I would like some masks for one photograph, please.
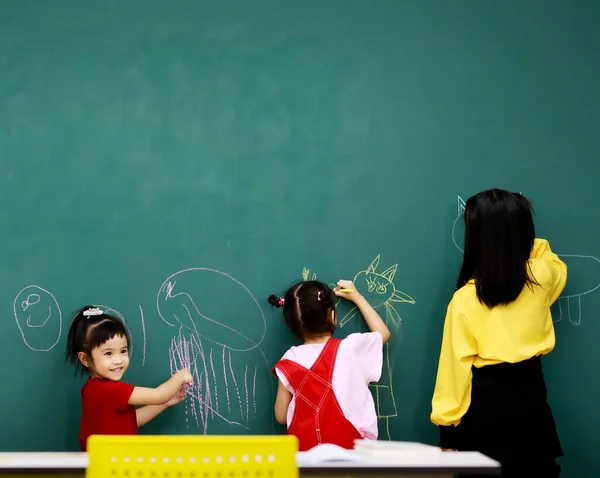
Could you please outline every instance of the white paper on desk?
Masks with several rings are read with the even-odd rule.
[[[444,452],[438,447],[415,442],[383,441],[359,440],[355,440],[354,450],[357,455],[361,455],[367,457],[371,460],[401,462],[404,464],[428,462],[433,463],[438,462]]]
[[[86,467],[88,463],[87,454],[80,452],[13,452],[2,452],[0,455],[0,467],[5,468],[72,468],[77,469]]]
[[[332,444],[320,444],[305,452],[298,452],[296,455],[297,466],[314,466],[319,464],[339,461],[348,462],[360,462],[365,463],[370,461],[368,458],[357,454],[354,451],[345,449],[339,446]]]
[[[354,440],[354,448],[364,447],[366,449],[378,449],[394,451],[420,450],[441,451],[440,447],[425,444],[418,442],[396,441],[377,440],[358,439]]]

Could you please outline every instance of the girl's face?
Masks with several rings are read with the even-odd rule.
[[[91,351],[91,362],[85,354],[80,355],[80,359],[85,366],[89,369],[92,377],[98,377],[115,381],[119,381],[127,369],[129,364],[128,346],[127,339],[123,336],[116,336]]]

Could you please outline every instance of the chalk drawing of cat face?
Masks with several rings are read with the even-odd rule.
[[[377,268],[381,257],[378,255],[367,269],[356,274],[353,281],[357,288],[369,301],[375,309],[389,302],[405,302],[414,303],[414,300],[402,292],[396,289],[393,281],[399,264],[395,264],[382,272],[377,272]]]
[[[377,255],[367,268],[357,273],[354,278],[353,281],[357,289],[369,302],[376,309],[382,307],[385,309],[384,320],[391,326],[399,326],[401,323],[401,318],[394,306],[395,303],[404,303],[415,304],[415,300],[411,297],[398,289],[394,282],[395,275],[399,264],[395,264],[382,272],[378,272],[378,268],[380,260],[380,255]],[[354,310],[341,319],[339,326],[342,327],[350,320],[354,317],[356,310]]]

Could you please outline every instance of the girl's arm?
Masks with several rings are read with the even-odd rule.
[[[128,404],[133,405],[162,405],[166,403],[174,397],[182,385],[187,384],[191,384],[193,380],[192,376],[188,370],[181,370],[176,373],[166,382],[155,388],[135,387],[129,399]]]
[[[162,405],[147,405],[136,409],[137,426],[140,427],[144,425],[153,419],[168,407],[165,403]]]
[[[448,307],[445,320],[436,381],[432,401],[431,421],[439,427],[440,437],[440,447],[447,450],[456,448],[457,432],[459,423],[469,407],[472,383],[472,366],[478,353],[477,342],[472,332],[470,324],[464,315],[455,309],[451,302]]]
[[[275,417],[277,422],[282,425],[286,425],[287,421],[287,416],[288,408],[291,402],[292,398],[292,394],[285,388],[279,379],[277,394],[274,409]]]
[[[181,386],[178,391],[169,401],[164,404],[158,405],[147,405],[136,409],[137,426],[140,427],[144,425],[153,419],[167,408],[181,402],[185,399],[185,390],[184,386]]]
[[[380,316],[362,295],[357,291],[355,286],[351,281],[343,280],[338,281],[336,289],[333,290],[337,297],[341,297],[353,302],[357,307],[361,313],[367,325],[372,332],[379,332],[382,336],[383,344],[385,344],[389,341],[391,333],[385,323]],[[341,292],[340,289],[349,289],[353,292]]]
[[[530,256],[531,259],[537,259],[545,261],[548,265],[551,272],[551,283],[550,287],[545,289],[548,291],[548,304],[551,305],[556,301],[565,288],[567,280],[567,266],[551,249],[548,241],[540,238],[536,238]]]

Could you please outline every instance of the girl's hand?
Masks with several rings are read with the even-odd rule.
[[[186,369],[180,369],[175,375],[177,378],[181,380],[181,384],[184,385],[192,385],[193,383],[193,378],[190,372]]]
[[[339,297],[341,297],[347,300],[354,302],[361,297],[361,294],[357,291],[355,286],[352,281],[346,280],[339,280],[334,290],[334,294]],[[347,289],[353,292],[342,292],[341,289]]]
[[[186,386],[182,385],[177,392],[170,400],[166,402],[166,406],[168,407],[181,403],[185,398],[185,387]]]
[[[342,297],[354,303],[362,315],[368,327],[371,332],[377,332],[381,333],[383,345],[389,341],[391,335],[387,326],[378,313],[358,291],[352,281],[344,280],[340,280],[334,290],[335,296]],[[339,326],[343,326],[347,319],[343,319]],[[342,289],[348,289],[350,292],[342,292]]]

